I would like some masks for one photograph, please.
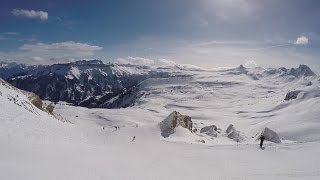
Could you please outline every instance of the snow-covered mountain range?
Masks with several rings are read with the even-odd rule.
[[[1,77],[18,88],[36,93],[43,99],[44,99],[56,102],[61,101],[65,101],[77,105],[88,107],[98,107],[109,108],[126,107],[130,105],[130,102],[124,102],[116,98],[127,93],[145,79],[155,76],[160,77],[164,76],[167,77],[168,73],[155,71],[145,66],[106,64],[99,60],[93,60],[89,61],[79,61],[72,63],[48,65],[25,65],[13,63],[0,63],[0,77]]]
[[[87,61],[83,60],[71,63],[48,65],[28,65],[12,63],[0,63],[0,77],[17,87],[24,90],[36,93],[43,99],[55,102],[62,101],[85,107],[94,108],[112,108],[127,107],[133,105],[138,98],[143,94],[140,90],[141,83],[145,80],[159,78],[163,79],[168,78],[170,79],[180,77],[186,79],[191,79],[193,75],[187,71],[194,72],[209,72],[201,69],[191,69],[187,67],[176,65],[172,65],[169,67],[153,67],[140,65],[120,64],[105,64],[99,60],[95,60]],[[308,66],[301,65],[297,68],[285,69],[287,68],[271,69],[265,69],[257,68],[248,70],[242,65],[232,71],[225,73],[236,75],[244,74],[253,79],[258,80],[265,77],[278,76],[285,78],[293,79],[302,77],[316,76]],[[203,83],[203,86],[209,86],[209,84]]]
[[[312,118],[318,114],[314,107],[319,106],[320,89],[319,84],[319,78],[307,65],[301,65],[296,68],[247,68],[243,66],[221,70],[210,70],[178,65],[172,65],[164,67],[158,67],[124,64],[105,64],[98,60],[80,61],[64,64],[57,64],[46,66],[30,66],[12,63],[8,64],[2,63],[0,70],[1,76],[18,88],[36,93],[42,98],[53,102],[64,101],[73,105],[94,108],[109,108],[130,107],[141,108],[160,115],[162,120],[174,110],[191,116],[194,121],[193,126],[196,130],[206,126],[227,127],[232,123],[238,130],[238,126],[242,127],[246,126],[251,127],[244,130],[241,139],[245,142],[251,141],[250,136],[255,136],[265,127],[269,127],[279,132],[282,138],[293,141],[315,141],[320,140],[320,136],[311,129],[320,129],[320,124],[313,124],[305,123],[298,126],[290,120],[293,112],[301,112],[293,118],[299,117],[307,122],[313,122]],[[199,134],[206,138],[207,144],[214,144],[219,138]],[[310,102],[314,103],[307,112],[304,108],[310,106]],[[183,141],[188,141],[188,137],[179,137]],[[233,142],[227,139],[224,143]],[[171,141],[170,137],[163,139]],[[285,126],[278,126],[281,122]],[[222,139],[227,135],[221,135]],[[138,121],[133,123],[139,125]],[[255,122],[254,126],[249,124]],[[113,126],[112,123],[106,126]]]

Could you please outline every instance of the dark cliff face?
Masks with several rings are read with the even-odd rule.
[[[18,88],[35,93],[43,99],[56,102],[63,101],[76,105],[93,108],[99,107],[104,108],[113,108],[126,107],[132,105],[133,101],[124,100],[124,97],[130,96],[139,83],[147,78],[160,75],[161,76],[165,76],[167,74],[151,72],[145,70],[146,67],[139,67],[141,69],[134,69],[138,67],[131,67],[128,65],[105,64],[98,60],[91,61],[78,61],[73,63],[49,65],[29,66],[11,63],[10,65],[2,66],[0,68],[0,76]],[[129,68],[137,71],[125,71]]]

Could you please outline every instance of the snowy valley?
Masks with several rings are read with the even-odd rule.
[[[125,64],[105,64],[101,61],[93,60],[47,66],[30,66],[18,64],[0,63],[1,82],[0,87],[0,146],[0,179],[320,179],[319,155],[320,145],[320,78],[306,64],[295,68],[247,68],[242,66],[217,70],[210,70],[176,64],[157,67]],[[265,150],[259,149],[258,137],[266,127],[277,133],[282,143],[265,142]],[[36,94],[45,100],[40,109],[32,101]],[[54,106],[54,111],[50,111],[50,106]],[[36,93],[32,95],[26,91]]]

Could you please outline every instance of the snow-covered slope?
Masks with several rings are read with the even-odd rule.
[[[64,129],[68,129],[68,123],[64,122],[64,120],[57,118],[53,115],[38,108],[29,100],[28,93],[18,89],[9,84],[1,79],[0,80],[0,102],[1,106],[0,111],[0,141],[5,144],[32,142],[43,143],[50,141],[54,139],[64,138],[65,133],[59,133]],[[3,147],[3,143],[1,146]]]
[[[273,69],[254,68],[250,69],[241,66],[237,68],[219,71],[208,71],[204,70],[190,71],[182,71],[185,76],[172,76],[168,78],[150,78],[140,83],[131,96],[126,98],[138,97],[135,101],[135,108],[147,109],[153,114],[157,114],[163,118],[158,120],[159,122],[173,111],[177,111],[192,117],[195,126],[198,130],[205,126],[215,125],[224,130],[231,124],[235,125],[236,129],[243,133],[247,143],[254,142],[257,138],[253,137],[266,127],[271,128],[279,133],[282,138],[286,140],[297,141],[320,141],[320,133],[316,132],[320,129],[320,124],[316,117],[320,116],[320,101],[319,78],[307,67],[302,65],[297,68],[287,69],[283,68]],[[225,139],[226,135],[222,133],[218,134],[218,138],[208,137],[197,132],[201,136],[205,138],[206,142],[210,144],[219,141],[223,141],[228,144],[232,142],[230,139]],[[285,100],[287,95],[291,91],[296,91],[300,92],[295,99]],[[185,137],[187,142],[188,137]]]
[[[315,117],[320,115],[318,110],[320,93],[318,76],[306,65],[301,65],[297,68],[266,68],[247,68],[242,65],[236,68],[215,71],[205,70],[198,68],[190,68],[175,64],[167,67],[153,67],[125,64],[104,64],[98,60],[80,61],[67,64],[59,64],[48,66],[30,66],[9,64],[1,66],[3,75],[19,87],[23,87],[27,90],[31,88],[35,92],[39,92],[41,96],[55,101],[61,99],[76,105],[87,107],[97,107],[112,108],[133,106],[137,108],[144,109],[162,118],[157,119],[158,123],[174,110],[192,117],[195,129],[200,129],[205,126],[215,125],[224,131],[231,123],[242,133],[246,142],[252,142],[256,138],[251,138],[260,132],[266,126],[278,132],[283,139],[295,141],[315,141],[320,140],[320,135],[316,132],[320,127],[319,123],[315,122]],[[208,144],[215,143],[219,137],[227,144],[235,142],[230,139],[223,140],[227,135],[219,132],[217,139],[196,132],[199,136],[203,136]],[[15,76],[10,71],[19,67],[24,70],[17,71]],[[22,72],[23,76],[16,76]]]
[[[301,66],[293,70],[284,68],[277,69],[247,68],[241,66],[237,68],[217,71],[174,67],[158,70],[166,72],[168,76],[152,76],[141,81],[127,93],[113,97],[116,100],[130,101],[134,106],[117,109],[91,109],[74,106],[61,102],[56,105],[55,111],[69,122],[58,121],[44,112],[33,113],[9,100],[7,95],[11,93],[14,98],[19,91],[13,91],[1,85],[1,103],[9,106],[1,107],[0,128],[0,179],[319,179],[320,122],[317,120],[320,114],[319,77],[311,73],[308,68]],[[161,136],[159,123],[174,111],[190,116],[197,131],[192,132],[180,126],[168,137]],[[266,126],[278,133],[283,143],[277,144],[266,142],[264,151],[258,148],[256,137]],[[227,128],[231,123],[243,140],[238,142],[228,136]],[[212,125],[217,126],[217,137],[202,133],[199,129]],[[288,91],[296,95],[286,98]],[[73,69],[75,79],[78,75],[78,71]],[[23,96],[24,100],[28,102],[27,97]],[[137,137],[132,143],[133,136]]]

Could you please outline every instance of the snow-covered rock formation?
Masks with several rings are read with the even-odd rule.
[[[210,125],[212,126],[206,126],[200,129],[200,133],[203,133],[213,137],[217,137],[217,127],[214,125]]]
[[[227,137],[237,142],[241,142],[245,140],[242,136],[239,131],[236,130],[232,124],[230,124],[227,129],[226,131]]]
[[[291,91],[287,93],[284,99],[285,100],[287,101],[292,99],[296,99],[298,95],[298,94],[302,92],[301,90],[297,90],[295,91]]]
[[[300,99],[300,100],[313,98],[320,97],[320,87],[316,86],[317,87],[308,87],[303,90],[297,90],[288,92],[285,97],[284,100],[288,101],[289,100],[296,99]]]
[[[263,131],[262,134],[265,138],[265,140],[276,143],[281,143],[281,140],[278,134],[274,131],[266,127]]]
[[[176,128],[179,126],[180,126],[187,129],[191,132],[192,132],[192,122],[191,117],[186,115],[182,115],[178,112],[174,111],[166,118],[162,121],[160,122],[160,126],[161,134],[163,137],[167,137],[174,133]]]

